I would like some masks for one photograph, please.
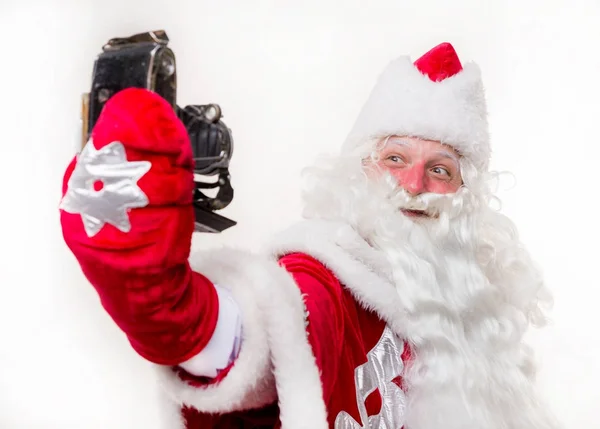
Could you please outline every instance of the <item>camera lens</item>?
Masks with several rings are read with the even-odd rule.
[[[205,106],[186,106],[184,110],[179,109],[178,115],[186,127],[191,142],[193,155],[195,162],[195,173],[202,175],[214,175],[219,173],[219,169],[227,168],[232,154],[232,141],[230,133],[227,127],[221,122],[212,122],[207,118],[207,114],[220,116],[220,109],[214,105],[209,105]]]

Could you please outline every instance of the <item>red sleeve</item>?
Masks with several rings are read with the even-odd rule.
[[[217,320],[218,305],[216,291],[208,279],[192,271],[187,261],[194,227],[192,154],[186,130],[166,101],[156,94],[140,89],[127,89],[113,96],[103,110],[85,150],[69,165],[65,174],[60,214],[63,236],[85,275],[97,292],[104,308],[126,335],[136,352],[153,363],[175,366],[199,353],[209,341]],[[127,207],[130,195],[138,189],[143,193],[144,203]],[[139,169],[135,176],[127,176],[127,168]],[[94,222],[103,226],[91,231]],[[115,213],[119,213],[121,222],[119,227]]]
[[[335,276],[321,263],[308,255],[300,253],[288,254],[280,259],[280,264],[292,275],[305,299],[305,303],[308,314],[308,324],[307,329],[309,341],[312,347],[321,376],[325,401],[328,402],[331,396],[338,372],[338,364],[341,354],[344,337],[344,326],[342,296],[342,286]]]

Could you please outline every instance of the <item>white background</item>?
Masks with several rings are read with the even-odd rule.
[[[201,247],[230,243],[249,248],[299,217],[300,170],[320,153],[337,150],[383,66],[396,55],[409,54],[415,58],[441,41],[452,41],[464,61],[475,60],[480,64],[486,81],[494,148],[494,166],[515,173],[517,185],[501,193],[505,211],[515,219],[524,239],[543,268],[556,299],[552,328],[532,337],[540,354],[542,391],[567,428],[600,428],[598,409],[600,377],[600,329],[597,182],[600,177],[600,139],[598,135],[600,87],[600,4],[597,0],[531,1],[345,1],[174,1],[126,0],[30,1],[2,0],[0,8],[2,44],[0,67],[1,86],[0,221],[0,427],[4,429],[155,429],[154,389],[147,364],[137,357],[103,310],[61,239],[57,210],[63,171],[78,146],[80,93],[88,90],[93,60],[107,39],[153,29],[166,29],[178,59],[179,104],[218,102],[224,109],[226,123],[233,129],[236,145],[231,169],[236,193],[235,201],[222,213],[237,220],[239,225],[220,236],[196,236],[194,246]]]

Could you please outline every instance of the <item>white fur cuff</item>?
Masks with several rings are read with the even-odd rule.
[[[170,367],[157,366],[161,383],[171,400],[177,404],[190,406],[202,412],[213,413],[223,413],[262,407],[278,400],[282,425],[290,429],[327,429],[326,411],[319,374],[310,345],[307,340],[304,322],[304,304],[299,290],[293,279],[275,260],[232,249],[222,249],[195,253],[190,259],[191,269],[202,274],[214,283],[230,290],[241,311],[243,338],[238,358],[225,378],[217,384],[200,388],[189,385],[180,379]]]

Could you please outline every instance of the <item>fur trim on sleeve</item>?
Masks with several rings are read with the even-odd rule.
[[[292,277],[273,259],[257,256],[247,252],[227,248],[194,253],[190,259],[191,267],[217,284],[230,290],[242,313],[243,341],[238,358],[226,377],[218,383],[201,388],[192,386],[182,381],[170,367],[157,366],[160,381],[170,399],[181,406],[187,405],[205,413],[223,413],[262,407],[278,400],[280,409],[280,419],[286,429],[327,429],[326,407],[324,403],[319,372],[305,330],[305,309],[301,294]]]

